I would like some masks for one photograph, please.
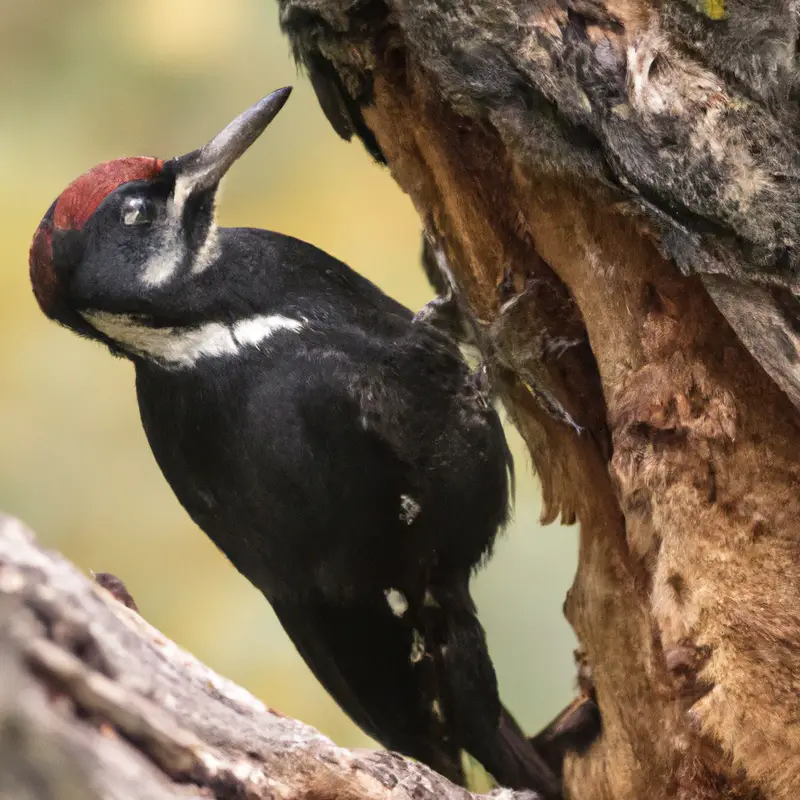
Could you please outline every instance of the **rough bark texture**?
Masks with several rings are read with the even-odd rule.
[[[0,800],[167,800],[173,798],[217,798],[227,800],[478,800],[478,796],[457,787],[422,765],[384,751],[346,751],[310,727],[272,711],[242,689],[212,672],[57,554],[42,550],[19,522],[0,515]],[[536,800],[530,793],[501,791],[492,795],[497,800]]]
[[[565,606],[593,678],[603,721],[603,735],[586,754],[567,758],[566,793],[577,800],[691,798],[796,800],[800,795],[800,441],[797,318],[800,187],[795,57],[798,15],[793,3],[639,2],[632,0],[279,0],[281,21],[333,127],[343,136],[358,135],[413,199],[429,237],[450,265],[461,299],[482,324],[506,373],[504,398],[530,447],[544,488],[545,518],[581,522],[580,564]],[[580,435],[543,411],[526,386],[548,388],[586,431]],[[497,286],[512,281],[519,294],[502,312]]]

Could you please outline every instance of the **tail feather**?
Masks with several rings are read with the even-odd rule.
[[[545,800],[556,800],[562,796],[560,781],[510,714],[500,703],[495,671],[488,652],[484,631],[474,612],[474,606],[465,585],[459,594],[437,595],[443,602],[441,615],[438,620],[436,639],[438,646],[440,684],[439,691],[444,703],[445,719],[459,745],[479,761],[500,785],[516,789],[534,789]]]
[[[273,601],[273,608],[305,661],[344,711],[364,730],[388,748],[420,760],[454,782],[464,785],[461,751],[466,749],[504,787],[536,790],[543,800],[556,800],[561,797],[559,781],[507,711],[500,705],[496,676],[486,646],[486,642],[464,579],[458,588],[441,588],[433,592],[436,603],[410,606],[403,615],[396,616],[383,596],[338,603],[324,599],[288,604]]]
[[[556,800],[562,797],[562,789],[561,782],[507,711],[503,709],[496,735],[487,748],[487,768],[499,783],[514,789],[534,789],[546,800]]]

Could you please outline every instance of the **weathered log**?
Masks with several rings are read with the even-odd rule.
[[[312,728],[269,709],[243,689],[219,676],[165,637],[58,554],[40,549],[30,532],[12,518],[0,517],[0,800],[163,800],[186,797],[259,800],[427,800],[479,800],[474,794],[452,784],[423,765],[384,751],[349,751],[338,747]],[[491,795],[506,800],[536,800],[531,793],[503,791]]]
[[[567,795],[578,800],[665,798],[800,798],[800,420],[798,266],[800,200],[796,62],[797,16],[794,4],[704,3],[580,0],[279,0],[281,22],[335,129],[347,139],[355,133],[412,198],[427,234],[453,273],[457,295],[491,342],[506,403],[529,446],[543,484],[546,518],[581,522],[580,563],[565,609],[592,675],[603,720],[603,734],[587,753],[568,757],[565,769]],[[580,435],[545,411],[534,395],[549,391],[585,431]],[[509,307],[501,305],[500,284],[518,292]]]

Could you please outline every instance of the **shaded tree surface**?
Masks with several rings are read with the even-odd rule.
[[[530,449],[543,486],[546,519],[581,523],[579,568],[564,606],[602,714],[604,732],[586,753],[569,755],[564,765],[566,795],[575,799],[709,798],[790,800],[800,796],[800,465],[800,380],[798,252],[800,205],[796,61],[797,11],[793,3],[561,0],[279,0],[281,23],[334,128],[345,138],[358,137],[416,204],[432,257],[427,264],[443,289],[449,271],[459,307],[491,363],[501,395]],[[560,406],[581,428],[580,432],[553,413]]]

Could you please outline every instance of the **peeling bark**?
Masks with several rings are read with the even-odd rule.
[[[604,734],[585,754],[569,756],[565,765],[566,794],[575,799],[708,798],[792,800],[800,796],[800,475],[799,270],[800,184],[795,57],[797,14],[792,4],[646,2],[446,0],[279,0],[281,21],[298,59],[310,73],[324,109],[342,136],[359,135],[410,196],[431,239],[445,254],[461,299],[491,339],[503,369],[502,395],[532,454],[543,484],[546,518],[581,522],[580,567],[564,608],[592,673]],[[530,389],[544,385],[585,430],[580,435],[542,410]],[[512,314],[504,314],[497,288],[510,278],[520,294]]]
[[[40,549],[30,532],[14,519],[0,516],[0,798],[11,800],[150,800],[201,798],[264,800],[479,800],[479,796],[457,787],[424,766],[387,751],[343,750],[312,728],[269,709],[243,689],[219,676],[166,638],[98,584],[94,584],[58,554]],[[481,796],[486,800],[536,800],[532,793],[503,791]]]

